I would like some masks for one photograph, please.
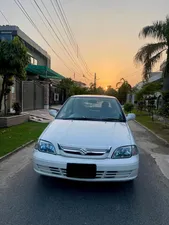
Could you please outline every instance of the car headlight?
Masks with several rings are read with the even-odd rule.
[[[112,158],[115,159],[130,158],[130,157],[138,154],[138,150],[136,146],[134,145],[129,146],[131,145],[127,146],[123,146],[116,149],[113,153]]]
[[[39,150],[41,152],[52,154],[56,154],[56,150],[53,144],[47,141],[41,140],[40,140],[36,143],[35,148],[35,149]]]

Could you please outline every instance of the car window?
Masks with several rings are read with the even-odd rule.
[[[103,120],[114,121],[125,121],[125,117],[123,113],[119,103],[118,102],[115,98],[97,97],[71,97],[65,104],[57,116],[56,119],[77,119],[96,120],[100,120],[105,121]]]

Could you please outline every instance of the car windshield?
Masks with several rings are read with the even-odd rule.
[[[115,98],[103,97],[71,97],[65,104],[58,114],[56,118],[57,119],[65,119],[82,120],[111,121],[109,122],[114,121],[125,122],[125,117],[123,113],[119,103],[118,102]]]

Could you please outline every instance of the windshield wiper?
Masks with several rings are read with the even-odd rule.
[[[104,118],[101,120],[105,121],[116,122],[125,122],[124,119],[110,118]]]
[[[60,119],[67,120],[96,120],[94,118],[82,117],[69,117],[67,118],[62,118]]]
[[[65,118],[58,118],[56,119],[69,120],[80,120],[85,121],[83,120],[88,121],[102,121],[117,122],[126,122],[122,119],[112,118],[96,118],[82,117],[67,117]]]

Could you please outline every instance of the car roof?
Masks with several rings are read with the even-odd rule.
[[[75,97],[81,98],[85,98],[89,97],[94,98],[110,98],[115,99],[117,98],[113,96],[101,95],[74,95],[70,97],[77,98]]]

